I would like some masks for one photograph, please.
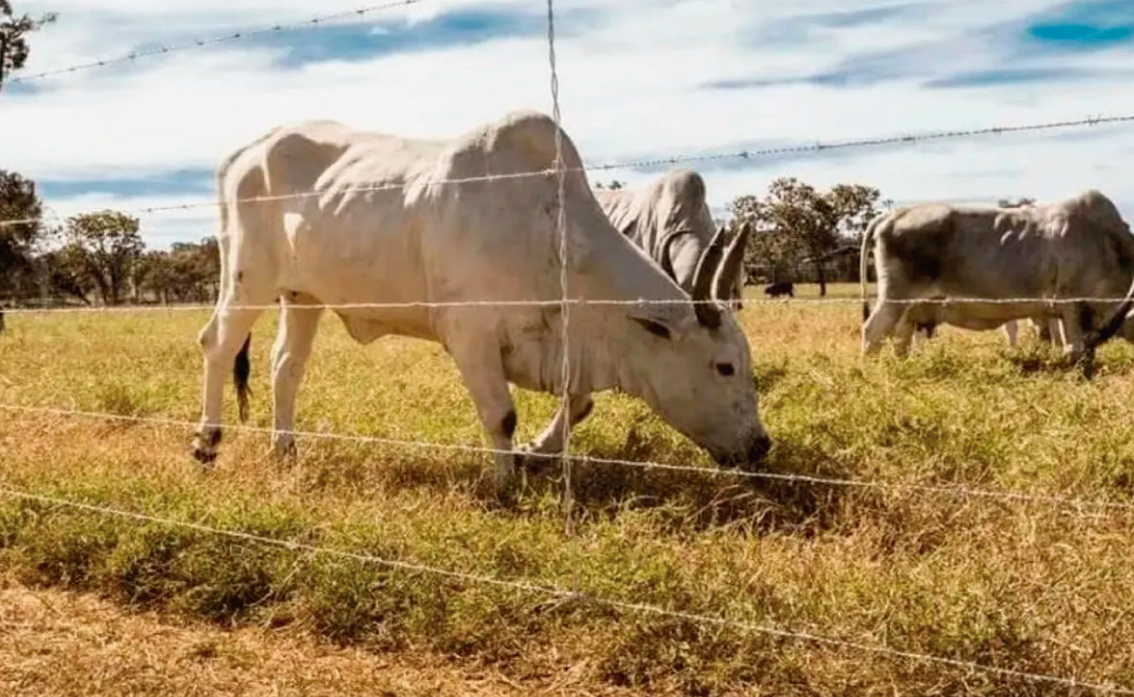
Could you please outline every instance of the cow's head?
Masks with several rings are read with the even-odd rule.
[[[622,343],[631,355],[624,356],[635,376],[635,391],[668,423],[708,451],[719,464],[731,466],[762,461],[772,443],[758,416],[758,400],[750,365],[750,351],[746,336],[724,302],[742,264],[749,233],[746,227],[725,250],[723,227],[702,255],[694,275],[692,295],[694,312],[681,305],[654,305],[634,306],[628,311],[630,339]]]

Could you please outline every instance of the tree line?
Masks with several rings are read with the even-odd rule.
[[[168,251],[147,249],[140,233],[139,218],[112,209],[74,215],[57,225],[48,225],[43,218],[43,206],[33,182],[16,173],[0,170],[0,220],[21,222],[0,227],[0,304],[32,305],[86,304],[119,305],[125,303],[206,303],[215,299],[220,270],[217,240],[210,236],[197,243],[174,243]]]

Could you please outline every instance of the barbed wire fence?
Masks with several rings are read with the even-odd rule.
[[[529,177],[555,177],[558,203],[555,224],[559,242],[560,298],[556,300],[371,303],[311,305],[325,309],[559,306],[562,313],[561,408],[564,412],[561,453],[553,455],[461,445],[384,438],[340,433],[289,431],[290,435],[412,448],[452,450],[483,454],[514,454],[561,460],[564,486],[566,533],[570,535],[571,479],[573,463],[584,462],[590,465],[674,471],[798,484],[893,490],[910,490],[933,496],[965,497],[1033,503],[1067,509],[1080,516],[1107,516],[1134,512],[1134,503],[1044,495],[1000,490],[719,469],[644,461],[594,458],[570,453],[570,308],[578,305],[693,304],[694,300],[572,298],[569,286],[569,250],[565,200],[566,177],[570,172],[642,168],[733,159],[747,160],[763,157],[840,149],[914,144],[925,141],[1043,131],[1134,122],[1134,114],[880,137],[620,162],[604,162],[568,168],[564,162],[557,63],[554,0],[547,0],[548,52],[553,118],[556,125],[556,156],[554,168],[532,172],[428,181],[429,187]],[[1134,694],[1133,690],[1121,686],[1028,672],[866,643],[619,600],[582,592],[576,581],[572,590],[520,580],[496,578],[302,543],[40,494],[4,484],[0,484],[0,496],[108,516],[192,530],[259,544],[343,558],[411,572],[429,574],[600,605],[632,613],[662,616],[928,664],[1114,694]],[[135,52],[126,55],[12,78],[8,83],[21,83],[205,47],[248,38],[365,17],[379,11],[421,4],[430,0],[403,0],[305,19]],[[125,421],[167,428],[193,428],[196,422],[16,404],[0,404],[0,411],[31,415]],[[1122,297],[1087,297],[1083,298],[951,298],[891,299],[886,302],[920,304],[975,303],[1043,303],[1116,302]],[[4,314],[91,313],[212,310],[212,305],[4,309]],[[150,215],[232,202],[214,199],[122,211]],[[827,304],[860,303],[860,298],[751,298],[744,302]],[[310,196],[341,195],[347,191],[313,191],[238,200],[243,204]],[[274,430],[235,424],[227,428],[248,433],[269,434]],[[0,227],[39,223],[39,219],[0,220]],[[399,189],[405,185],[387,185],[358,189],[368,191]],[[277,309],[274,304],[246,309]]]

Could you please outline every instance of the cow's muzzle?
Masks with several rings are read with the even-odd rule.
[[[734,453],[715,455],[714,459],[719,466],[730,468],[744,468],[760,464],[765,461],[773,445],[772,439],[768,436],[763,434],[754,437],[744,452],[740,453]]]

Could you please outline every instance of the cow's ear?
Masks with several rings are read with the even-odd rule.
[[[651,334],[665,340],[671,340],[686,334],[690,329],[689,325],[694,320],[689,312],[679,305],[659,305],[636,305],[629,308],[628,317],[640,327]]]
[[[668,340],[672,339],[672,333],[669,328],[663,323],[650,318],[642,317],[632,317],[630,318],[644,328],[650,333],[662,339]]]

